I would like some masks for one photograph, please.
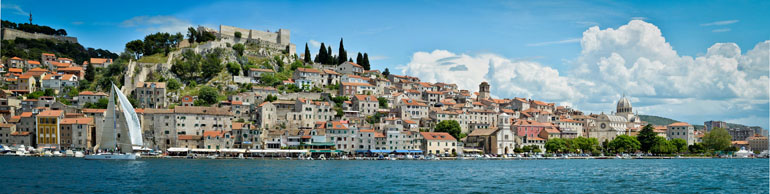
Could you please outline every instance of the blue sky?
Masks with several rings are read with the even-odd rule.
[[[593,80],[582,78],[579,70],[591,69],[580,65],[596,65],[581,44],[586,42],[584,35],[590,27],[598,26],[599,30],[616,29],[638,19],[657,28],[678,56],[695,58],[706,55],[707,49],[718,43],[735,43],[744,55],[758,44],[770,38],[770,26],[765,12],[770,6],[770,1],[593,1],[589,2],[567,1],[530,2],[526,1],[272,1],[261,2],[241,1],[204,2],[192,1],[133,1],[129,3],[118,1],[18,1],[4,0],[2,4],[2,19],[26,23],[29,11],[33,13],[34,23],[65,29],[86,47],[105,48],[115,52],[122,50],[126,42],[156,31],[182,31],[189,25],[216,27],[220,24],[263,30],[290,29],[298,51],[302,52],[305,43],[324,42],[331,45],[336,52],[340,37],[344,37],[346,50],[354,52],[368,52],[375,69],[390,68],[393,72],[415,75],[424,75],[415,69],[417,54],[422,52],[433,54],[437,50],[446,51],[452,54],[477,59],[489,54],[514,62],[526,62],[558,71],[558,76],[564,76],[565,82],[576,83],[586,80],[595,84],[606,80]],[[653,84],[656,92],[641,94],[623,90],[631,90],[622,86],[608,86],[605,91],[583,92],[585,88],[570,87],[581,95],[556,95],[547,91],[525,92],[500,88],[496,95],[500,97],[524,96],[559,102],[593,112],[611,112],[615,101],[623,93],[630,94],[642,113],[662,115],[698,124],[704,120],[719,119],[768,126],[767,85],[759,85],[760,95],[747,96],[740,92],[723,98],[711,99],[703,95],[667,94],[659,87],[664,84]],[[658,106],[706,103],[711,100],[717,100],[725,105],[748,106],[752,110],[729,114],[714,109],[707,114],[676,114]],[[485,62],[463,64],[470,69],[491,66]],[[431,81],[458,81],[440,76],[434,76]],[[490,81],[492,73],[486,72],[478,79]],[[459,84],[471,90],[478,83]],[[310,44],[312,53],[317,53],[316,44]],[[625,65],[630,68],[634,62],[626,61]],[[756,76],[744,80],[762,80]],[[665,94],[665,98],[653,98]],[[465,80],[471,83],[480,80]]]

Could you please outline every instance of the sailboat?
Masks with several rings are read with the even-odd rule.
[[[86,160],[135,160],[137,156],[134,152],[133,146],[143,147],[141,132],[141,126],[137,114],[125,95],[112,83],[103,129],[100,136],[99,143],[94,147],[97,154],[89,155],[84,156]],[[116,114],[115,96],[117,96],[122,114]],[[96,150],[108,150],[99,154]]]

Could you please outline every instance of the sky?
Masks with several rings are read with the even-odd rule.
[[[369,54],[373,69],[389,69],[392,73],[419,76],[423,81],[456,83],[462,89],[478,90],[478,84],[483,81],[490,82],[493,96],[500,98],[527,97],[573,107],[588,113],[609,113],[615,110],[615,102],[624,95],[629,98],[639,114],[656,115],[696,124],[709,120],[720,120],[768,128],[770,115],[768,70],[770,58],[770,20],[765,11],[770,7],[769,1],[470,1],[174,1],[24,1],[4,0],[0,14],[3,20],[27,23],[30,11],[33,16],[33,23],[65,29],[85,46],[121,52],[127,42],[155,32],[185,32],[187,27],[201,25],[217,29],[220,24],[259,30],[288,29],[299,53],[307,43],[315,55],[321,42],[331,45],[335,53],[342,37],[349,57],[363,51]]]

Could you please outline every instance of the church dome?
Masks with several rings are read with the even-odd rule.
[[[632,106],[629,100],[624,96],[618,101],[617,106],[617,112],[620,113],[628,112],[632,112]]]

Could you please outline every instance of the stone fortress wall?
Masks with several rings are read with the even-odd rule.
[[[78,41],[76,37],[64,36],[58,36],[50,35],[39,33],[32,33],[26,32],[19,30],[7,28],[2,28],[1,35],[2,33],[2,40],[15,40],[16,38],[35,39],[46,39],[55,40],[74,43],[78,43]]]
[[[293,54],[296,53],[296,46],[290,42],[290,30],[284,29],[280,29],[276,32],[268,32],[264,31],[240,28],[232,26],[220,25],[218,31],[200,26],[199,29],[215,32],[220,40],[234,43],[245,43],[249,41],[257,41],[265,43],[276,49],[284,50],[287,46],[289,49],[289,54]],[[235,38],[235,32],[241,32],[241,38]]]

